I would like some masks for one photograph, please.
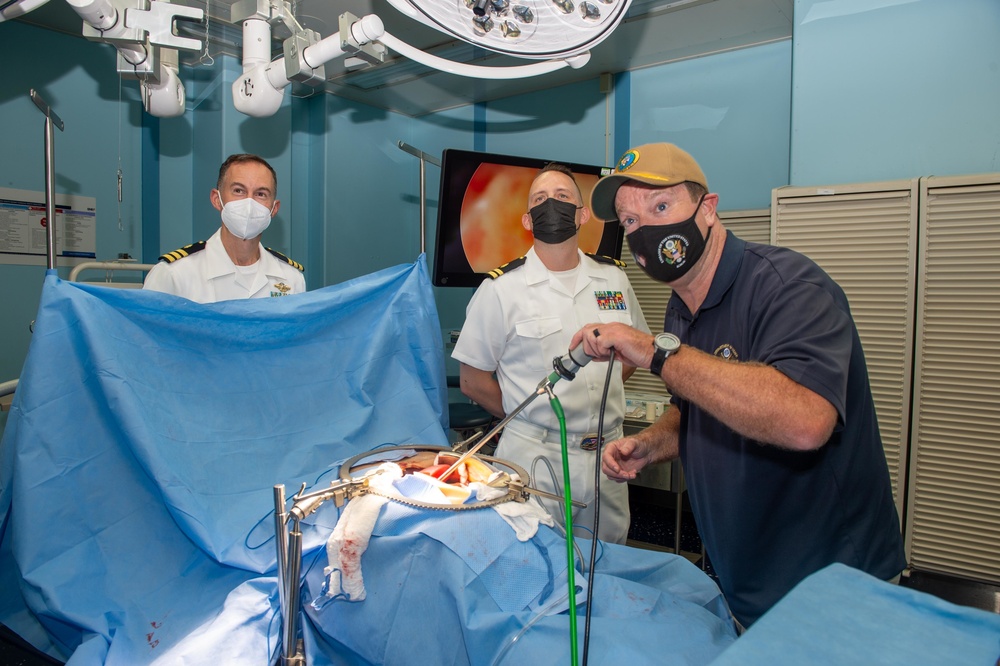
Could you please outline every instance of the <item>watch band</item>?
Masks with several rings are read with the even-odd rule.
[[[650,372],[657,377],[661,377],[662,368],[665,361],[669,354],[667,350],[654,346],[654,352],[650,366]]]

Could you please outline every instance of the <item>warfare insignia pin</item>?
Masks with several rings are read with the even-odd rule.
[[[594,291],[599,310],[626,310],[627,306],[622,291]]]
[[[277,297],[289,295],[290,290],[291,292],[291,287],[283,283],[276,283],[270,293],[271,297]]]

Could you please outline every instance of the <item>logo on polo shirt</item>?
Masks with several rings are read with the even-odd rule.
[[[739,358],[738,354],[733,346],[727,343],[720,346],[714,351],[714,355],[723,359],[737,361]]]

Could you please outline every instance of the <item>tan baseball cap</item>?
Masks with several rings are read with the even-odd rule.
[[[695,182],[708,189],[707,180],[699,165],[690,154],[675,145],[667,143],[655,143],[642,145],[627,151],[619,160],[613,173],[601,179],[594,188],[591,194],[591,209],[594,214],[605,221],[617,221],[617,213],[614,205],[617,192],[621,185],[632,180],[655,186],[670,187],[685,182]]]

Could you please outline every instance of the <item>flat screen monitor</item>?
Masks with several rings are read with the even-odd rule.
[[[542,167],[552,161],[447,148],[443,154],[433,281],[436,286],[461,287],[477,287],[491,270],[525,254],[532,245],[532,234],[522,226],[521,217],[527,210],[530,185]],[[620,258],[624,233],[619,224],[606,224],[594,215],[581,227],[579,242],[584,252]],[[589,203],[591,191],[601,176],[611,172],[607,167],[560,162],[571,169],[581,190],[584,202]]]

